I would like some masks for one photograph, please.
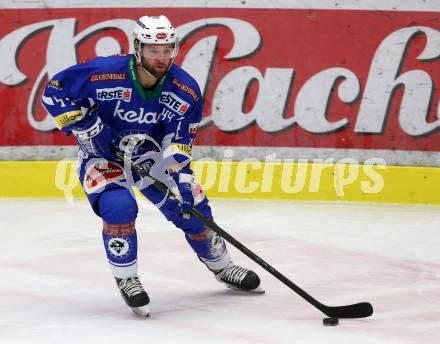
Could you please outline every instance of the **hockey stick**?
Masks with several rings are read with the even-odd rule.
[[[361,318],[373,315],[373,308],[371,304],[366,302],[342,306],[328,306],[321,303],[295,284],[253,252],[246,247],[211,220],[205,216],[193,206],[190,213],[201,221],[202,223],[222,237],[232,245],[275,277],[304,299],[314,306],[329,317],[336,318]],[[159,191],[166,195],[170,192],[166,185],[150,176],[148,170],[134,163],[120,151],[113,152],[117,158],[127,164],[142,178],[146,177],[151,179],[151,185]]]

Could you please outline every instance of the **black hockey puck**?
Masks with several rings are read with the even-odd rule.
[[[339,321],[339,319],[337,318],[324,318],[323,321],[323,325],[326,326],[334,326],[338,325]]]

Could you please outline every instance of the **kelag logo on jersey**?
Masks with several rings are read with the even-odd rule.
[[[97,89],[96,92],[96,98],[99,100],[105,101],[116,100],[122,100],[126,102],[128,102],[131,100],[132,88],[116,87],[115,88],[111,88]]]
[[[190,105],[186,102],[177,96],[175,93],[171,92],[162,92],[159,101],[159,103],[164,105],[171,109],[172,110],[177,112],[182,115],[184,115],[187,111]]]

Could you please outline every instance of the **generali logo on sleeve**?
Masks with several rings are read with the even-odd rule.
[[[177,62],[196,79],[205,98],[204,116],[199,129],[207,133],[199,135],[199,144],[228,145],[232,136],[241,135],[236,145],[251,146],[363,148],[385,149],[440,150],[438,110],[440,74],[440,24],[429,13],[423,12],[267,9],[263,11],[249,9],[238,12],[231,9],[193,9],[190,16],[184,9],[170,8],[169,13],[182,43]],[[10,123],[7,130],[34,134],[23,136],[23,144],[36,145],[42,136],[53,135],[54,124],[40,106],[38,100],[43,84],[58,71],[79,62],[78,58],[132,52],[131,34],[139,9],[111,9],[105,13],[98,9],[71,9],[67,17],[63,9],[34,9],[28,22],[13,21],[24,10],[16,10],[16,16],[9,11],[2,28],[0,78],[0,108],[3,121]],[[2,145],[14,145],[14,137],[1,132],[0,139]],[[69,140],[56,135],[51,144],[63,144]],[[10,99],[16,99],[13,107]]]

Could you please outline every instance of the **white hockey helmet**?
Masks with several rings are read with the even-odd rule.
[[[175,29],[166,16],[162,15],[158,16],[143,16],[137,21],[133,32],[135,55],[136,59],[141,63],[141,58],[142,44],[157,44],[161,45],[166,44],[171,44],[174,49],[171,58],[173,63],[179,49],[179,44]]]

